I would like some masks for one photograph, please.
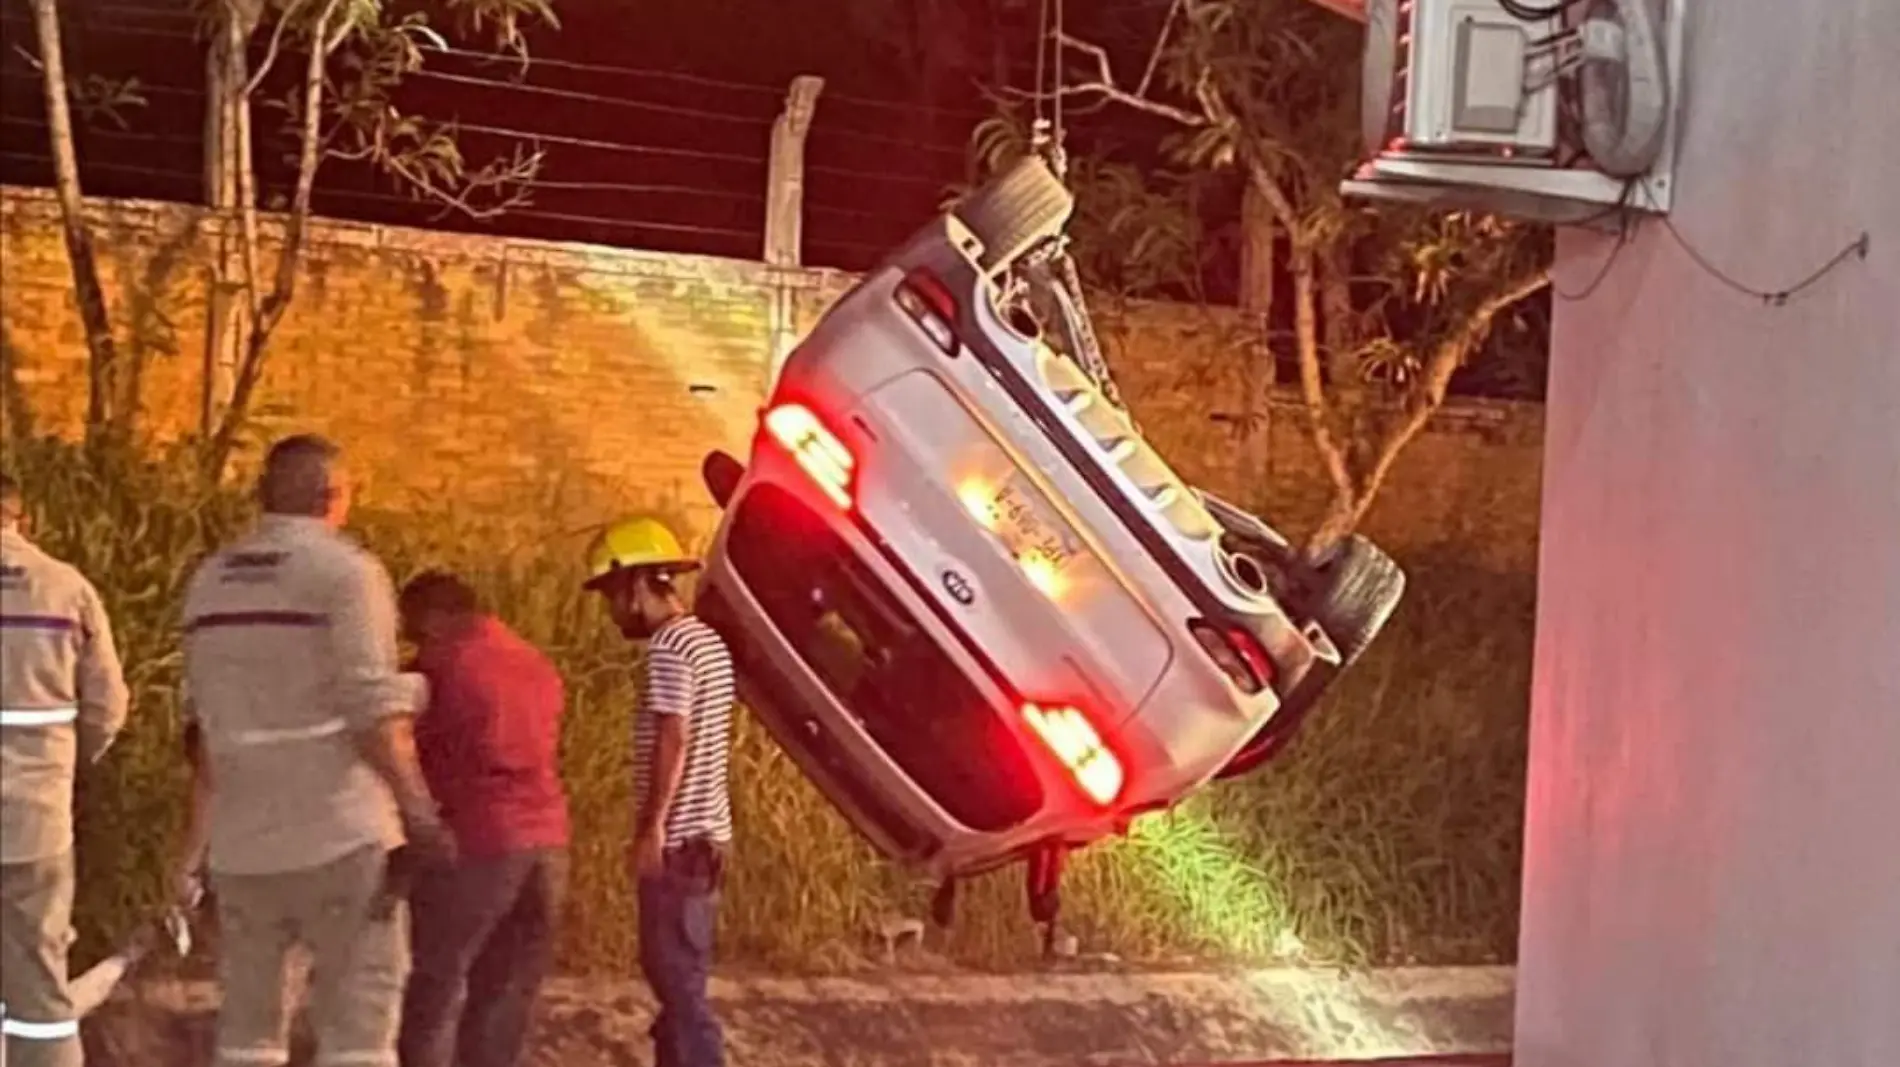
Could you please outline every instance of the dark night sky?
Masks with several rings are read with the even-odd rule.
[[[406,84],[398,100],[411,111],[472,126],[461,141],[471,162],[503,154],[534,136],[547,155],[533,206],[491,223],[458,222],[403,202],[390,183],[348,163],[325,165],[318,208],[326,214],[397,223],[447,225],[508,234],[746,257],[759,252],[768,136],[791,76],[815,72],[828,80],[807,150],[807,257],[814,263],[858,269],[910,230],[964,176],[967,135],[986,111],[972,84],[979,56],[984,75],[995,69],[988,0],[942,6],[950,14],[924,31],[937,45],[923,69],[904,58],[908,40],[924,35],[898,17],[883,26],[865,23],[866,0],[561,0],[562,29],[533,35],[534,63],[521,85],[519,66],[465,55],[430,55],[428,71]],[[196,200],[203,107],[201,54],[192,40],[193,22],[175,0],[68,0],[67,47],[75,71],[138,77],[151,105],[129,114],[129,131],[96,121],[81,133],[82,169],[89,193]],[[39,87],[34,70],[10,46],[2,63],[0,180],[27,185],[50,182]],[[30,46],[31,29],[24,0],[3,0],[8,43]],[[1027,62],[1034,40],[1033,5],[1025,5],[1018,37],[1005,29],[1007,51]],[[266,152],[259,163],[264,185],[286,185],[290,169]],[[288,89],[292,64],[282,64],[274,81]],[[983,8],[981,21],[956,12]]]

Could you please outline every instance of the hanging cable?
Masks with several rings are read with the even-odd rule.
[[[1871,234],[1864,231],[1821,264],[1793,283],[1777,289],[1763,289],[1750,286],[1717,267],[1693,244],[1687,239],[1667,216],[1661,216],[1661,224],[1672,239],[1699,269],[1710,277],[1738,293],[1754,298],[1771,307],[1784,307],[1790,299],[1816,284],[1851,259],[1865,260],[1871,251]]]
[[[1050,0],[1040,0],[1037,19],[1035,72],[1032,97],[1034,110],[1030,138],[1030,147],[1032,152],[1040,151],[1048,129],[1046,110],[1048,103],[1048,92],[1047,65],[1052,44]]]
[[[1063,52],[1066,35],[1064,0],[1054,0],[1053,32],[1050,36],[1050,47],[1052,54],[1051,86],[1053,98],[1052,109],[1053,114],[1051,163],[1058,178],[1066,178],[1065,118],[1064,111],[1065,90]]]

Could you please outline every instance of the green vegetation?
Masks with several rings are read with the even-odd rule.
[[[1529,577],[1499,577],[1412,559],[1414,590],[1392,628],[1283,761],[1141,825],[1135,835],[1079,856],[1066,891],[1067,918],[1087,950],[1114,952],[1125,960],[1286,958],[1347,963],[1509,959],[1514,944],[1532,590]],[[9,462],[33,494],[43,544],[89,571],[114,612],[138,702],[130,730],[82,792],[80,926],[87,957],[161,903],[163,863],[179,821],[184,782],[177,727],[176,591],[204,548],[241,527],[249,508],[237,491],[202,492],[192,457],[94,460],[68,444],[23,441],[9,448]],[[624,762],[636,659],[578,587],[571,539],[478,517],[364,513],[357,529],[400,579],[424,565],[451,565],[472,576],[506,619],[557,657],[571,688],[565,764],[577,820],[575,880],[565,959],[569,969],[624,972],[633,958],[633,916],[621,861],[629,799]],[[772,967],[835,968],[872,953],[876,924],[895,913],[920,914],[927,890],[880,863],[749,721],[734,761],[742,840],[724,915],[727,958]],[[957,927],[939,947],[959,962],[993,967],[1025,962],[1036,947],[1012,871],[969,888]]]

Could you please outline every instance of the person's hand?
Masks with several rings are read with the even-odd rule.
[[[630,876],[635,882],[660,875],[664,869],[664,836],[657,828],[640,832],[629,849],[628,859]]]
[[[414,812],[405,818],[405,831],[408,845],[418,864],[425,866],[445,866],[455,864],[459,851],[452,832],[434,812]]]
[[[201,856],[192,854],[181,856],[175,861],[168,881],[169,897],[172,906],[187,913],[195,909],[204,891],[204,881],[201,869]]]

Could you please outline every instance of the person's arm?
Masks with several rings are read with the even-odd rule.
[[[184,636],[184,674],[179,687],[179,712],[183,730],[182,742],[190,779],[185,826],[175,854],[170,887],[174,904],[187,908],[194,904],[202,889],[210,837],[210,812],[214,791],[214,780],[199,707],[194,697],[191,682],[193,659],[190,634]],[[200,577],[194,574],[185,596],[184,618],[190,619]]]
[[[183,742],[190,771],[190,788],[185,827],[178,850],[173,891],[181,900],[189,895],[192,882],[197,878],[204,865],[209,842],[209,813],[214,787],[214,781],[200,726],[187,701]]]
[[[640,714],[655,716],[655,738],[647,795],[642,800],[636,824],[639,835],[644,838],[661,836],[683,780],[695,685],[690,663],[676,650],[654,646],[648,651],[646,698]]]
[[[340,708],[353,733],[360,755],[391,789],[407,827],[426,833],[439,827],[436,808],[420,770],[413,734],[413,711],[397,677],[398,654],[396,594],[388,573],[379,563],[365,555],[355,559],[338,584],[330,625]]]
[[[76,673],[78,714],[77,729],[81,767],[95,763],[111,746],[126,723],[130,698],[107,612],[94,587],[89,583],[83,583],[79,608],[80,642]]]

